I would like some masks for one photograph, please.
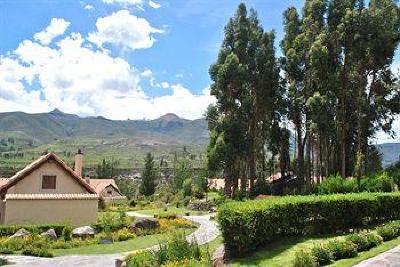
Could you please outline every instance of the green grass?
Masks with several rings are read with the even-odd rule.
[[[200,215],[205,213],[203,212],[201,212],[189,210],[185,208],[184,208],[169,207],[166,212],[165,209],[166,208],[149,209],[137,210],[135,212],[147,215],[158,215],[158,214],[167,212],[170,213],[175,213],[178,215],[185,215],[186,212],[189,212],[191,216],[192,215]]]
[[[330,266],[339,267],[347,267],[352,266],[364,260],[366,260],[386,251],[391,249],[399,245],[400,245],[400,237],[397,238],[386,242],[385,242],[379,246],[371,249],[371,250],[363,252],[360,252],[357,257],[349,259],[345,259],[337,261],[330,265]]]
[[[274,267],[291,266],[295,256],[295,252],[300,249],[304,249],[309,247],[316,242],[324,241],[329,237],[309,238],[297,238],[294,237],[290,238],[284,238],[278,241],[274,242],[258,251],[244,258],[235,259],[231,262],[231,266],[263,266]],[[400,236],[399,238],[386,242],[377,247],[371,249],[371,250],[359,253],[357,257],[349,259],[344,259],[335,262],[328,266],[341,267],[350,267],[362,261],[373,257],[381,253],[400,245]]]
[[[274,267],[291,266],[296,252],[297,250],[306,248],[311,246],[315,242],[324,241],[326,237],[309,238],[305,237],[292,237],[290,238],[283,238],[266,246],[261,250],[257,251],[245,258],[235,259],[231,262],[231,266],[263,266]]]
[[[144,236],[140,236],[130,240],[126,241],[119,242],[115,242],[112,244],[98,244],[79,247],[68,249],[57,249],[51,250],[55,256],[70,255],[108,254],[127,252],[150,247],[164,241],[168,238],[168,234],[164,233],[160,233],[162,234],[157,234]],[[188,234],[189,234],[197,229],[186,229],[184,230],[177,230]]]

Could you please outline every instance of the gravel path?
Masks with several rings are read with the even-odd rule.
[[[13,255],[7,256],[4,257],[14,264],[7,266],[20,267],[34,267],[38,266],[43,267],[96,267],[111,267],[115,266],[115,260],[122,258],[130,252],[125,253],[94,255],[71,255],[52,258],[42,258],[26,256],[17,256]],[[219,231],[215,223],[210,220],[211,215],[207,215],[203,216],[183,216],[186,218],[200,225],[198,229],[186,238],[191,241],[195,238],[199,244],[204,244],[212,241],[219,235]],[[128,212],[127,216],[144,217],[152,217],[152,216],[140,214],[135,212]],[[149,249],[157,249],[157,246],[154,246]]]
[[[397,246],[397,247],[378,255],[377,256],[370,259],[364,261],[354,266],[355,267],[400,267],[400,246]]]

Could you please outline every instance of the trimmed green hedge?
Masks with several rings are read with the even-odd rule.
[[[235,253],[242,254],[259,246],[278,239],[284,236],[289,236],[313,234],[321,234],[342,232],[351,229],[400,218],[400,193],[359,193],[357,194],[341,194],[317,196],[288,196],[269,199],[240,202],[231,202],[220,207],[217,218],[220,225],[226,246]]]
[[[9,236],[13,235],[16,232],[20,229],[23,228],[28,231],[32,233],[37,233],[39,234],[50,229],[54,229],[57,235],[57,236],[61,236],[64,228],[67,226],[63,224],[39,224],[37,225],[0,225],[0,237]]]

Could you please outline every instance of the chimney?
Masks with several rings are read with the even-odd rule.
[[[75,156],[75,165],[74,170],[76,174],[80,177],[82,176],[83,159],[83,154],[80,148]]]

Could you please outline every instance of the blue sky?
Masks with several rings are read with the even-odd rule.
[[[168,112],[172,112],[189,119],[201,117],[207,105],[214,101],[208,90],[210,83],[208,72],[209,66],[215,61],[223,35],[223,29],[228,20],[234,13],[240,1],[228,0],[215,0],[211,1],[199,0],[61,0],[0,0],[0,112],[10,111],[43,112],[58,108],[65,112],[86,116],[99,115],[114,119],[152,119]],[[279,43],[283,35],[282,12],[291,5],[301,9],[304,1],[272,0],[244,1],[249,8],[255,8],[259,15],[260,20],[266,30],[274,29],[277,34],[277,50],[280,55]],[[396,58],[395,66],[400,66]]]

